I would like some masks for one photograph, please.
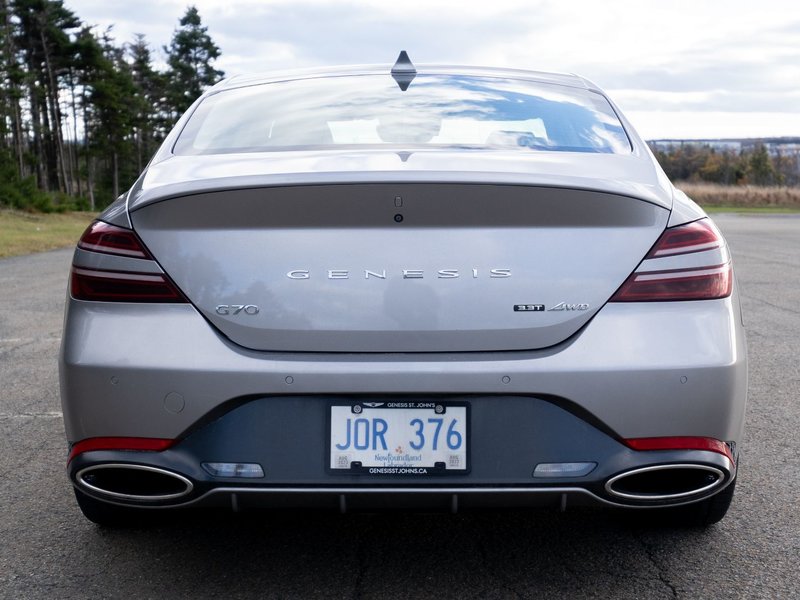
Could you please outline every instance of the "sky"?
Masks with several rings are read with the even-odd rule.
[[[194,4],[222,54],[216,65],[228,75],[315,66],[392,63],[403,48],[417,64],[431,63],[505,67],[581,74],[605,90],[645,139],[800,136],[800,3],[794,0],[471,0],[139,0],[65,0],[65,5],[86,22],[103,30],[110,26],[118,43],[131,41],[135,33],[144,34],[158,59],[189,4]]]

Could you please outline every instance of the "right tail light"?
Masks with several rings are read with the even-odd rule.
[[[636,271],[627,279],[610,300],[612,302],[635,302],[705,300],[723,298],[731,295],[732,273],[730,257],[724,240],[718,230],[708,218],[665,230]]]

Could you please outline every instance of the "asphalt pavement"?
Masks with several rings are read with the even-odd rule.
[[[736,496],[726,519],[706,531],[654,525],[607,511],[493,512],[453,515],[404,513],[335,515],[302,513],[233,515],[213,513],[162,523],[154,527],[113,530],[96,527],[80,515],[64,472],[66,452],[58,389],[57,358],[71,249],[0,260],[0,598],[438,598],[799,598],[800,506],[800,434],[800,219],[796,216],[714,216],[732,248],[741,289],[750,356],[750,399]]]

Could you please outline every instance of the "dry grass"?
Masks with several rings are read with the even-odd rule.
[[[735,208],[756,208],[793,209],[800,210],[800,187],[790,187],[729,186],[705,183],[676,182],[676,186],[703,207],[721,206]]]
[[[0,258],[49,250],[74,245],[84,230],[96,215],[88,212],[76,212],[60,214],[53,214],[31,213],[13,210],[0,209]]]
[[[94,218],[94,213],[78,212],[59,214],[31,213],[13,210],[0,209],[0,258],[49,250],[74,245],[83,231]],[[728,209],[747,209],[757,211],[795,211],[800,210],[800,187],[788,187],[728,186],[704,183],[677,182],[676,186],[701,205],[712,210],[716,207]]]

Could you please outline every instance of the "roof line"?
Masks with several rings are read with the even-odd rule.
[[[236,74],[221,81],[208,90],[209,92],[274,82],[325,77],[390,74],[393,65],[387,64],[368,64],[366,65],[351,65],[307,68],[248,74]],[[415,64],[418,74],[445,74],[449,73],[469,75],[501,77],[523,79],[564,85],[572,87],[588,88],[595,89],[594,85],[589,86],[584,78],[574,74],[499,67],[488,67],[440,64]]]

